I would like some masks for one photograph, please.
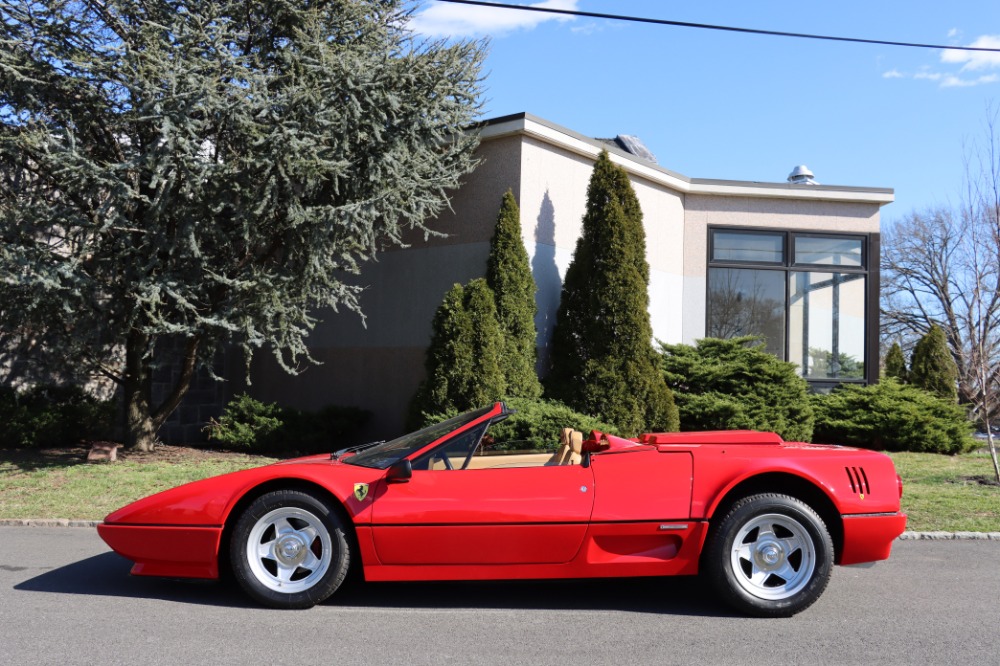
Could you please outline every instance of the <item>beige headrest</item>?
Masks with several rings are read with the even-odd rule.
[[[569,446],[570,442],[569,441],[571,431],[572,433],[572,428],[566,427],[560,431],[559,439],[561,446]]]
[[[578,431],[572,431],[570,438],[570,447],[574,453],[581,454],[582,452],[583,434]]]

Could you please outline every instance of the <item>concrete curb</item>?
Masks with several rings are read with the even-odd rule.
[[[94,528],[104,521],[59,519],[0,519],[0,527],[75,527]]]
[[[1000,532],[991,532],[987,533],[979,532],[945,532],[941,531],[929,532],[918,532],[906,531],[898,538],[901,540],[979,540],[1000,541]]]
[[[931,540],[936,541],[961,540],[1000,541],[1000,532],[945,532],[941,531],[927,532],[907,531],[900,535],[899,540]],[[95,528],[104,521],[59,519],[0,519],[0,527],[46,527]]]

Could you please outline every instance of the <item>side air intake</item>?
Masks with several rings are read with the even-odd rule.
[[[867,495],[871,493],[868,479],[863,467],[844,467],[848,477],[852,492]]]

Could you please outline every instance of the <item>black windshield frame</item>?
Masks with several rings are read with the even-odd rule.
[[[377,469],[386,469],[393,464],[417,453],[434,443],[467,430],[469,426],[494,413],[499,405],[495,404],[490,406],[467,412],[365,450],[355,455],[343,458],[342,463]],[[500,414],[506,413],[506,408],[500,405]]]

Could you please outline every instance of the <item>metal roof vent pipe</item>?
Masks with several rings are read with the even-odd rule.
[[[787,179],[789,183],[797,185],[819,185],[819,183],[815,180],[814,175],[805,165],[798,165],[792,170]]]

